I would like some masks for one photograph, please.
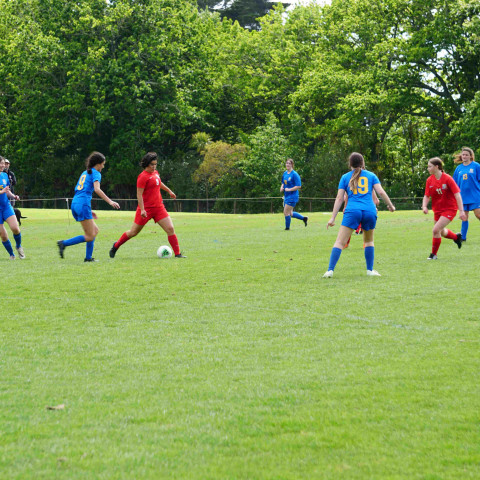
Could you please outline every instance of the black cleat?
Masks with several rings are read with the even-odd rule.
[[[464,237],[460,234],[462,233],[457,233],[457,236],[461,236],[462,237],[461,239],[462,243],[466,242],[467,240],[466,238],[462,238]]]
[[[308,217],[306,216],[304,216],[303,220],[305,227],[307,227],[308,219]]]
[[[65,246],[63,242],[64,241],[58,241],[57,244],[59,251],[60,258],[64,259],[64,251],[66,247]]]
[[[188,258],[181,253],[177,254],[176,253],[175,258]]]
[[[289,228],[285,228],[286,229],[283,229],[287,231],[291,229]]]
[[[436,255],[432,253],[431,253],[427,259],[428,260],[436,260],[438,259],[437,255]]]
[[[84,262],[98,262],[98,260],[96,260],[96,259],[92,257],[93,258],[86,258],[85,257]]]
[[[115,242],[109,252],[109,254],[110,258],[114,258],[117,251],[119,249],[115,247]]]
[[[455,239],[454,242],[458,247],[460,249],[462,246],[462,237],[461,233],[457,233],[456,241]]]

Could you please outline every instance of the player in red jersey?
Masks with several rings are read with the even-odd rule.
[[[462,245],[461,235],[454,233],[445,227],[455,218],[458,209],[460,219],[465,220],[466,216],[463,207],[463,203],[459,188],[451,176],[443,172],[443,161],[436,157],[429,160],[427,169],[431,176],[427,179],[422,208],[424,214],[428,214],[428,207],[429,199],[432,198],[432,209],[434,212],[434,218],[435,224],[433,229],[432,252],[427,260],[436,260],[438,250],[440,246],[442,237],[452,239],[460,249]]]
[[[168,240],[172,248],[176,258],[185,258],[180,251],[178,240],[174,230],[173,222],[164,206],[160,190],[164,190],[168,192],[171,198],[175,199],[176,195],[161,180],[157,170],[158,157],[155,152],[149,152],[141,159],[140,166],[144,169],[137,179],[137,195],[138,205],[133,225],[129,230],[122,234],[118,241],[114,243],[109,253],[110,257],[114,258],[117,251],[123,244],[140,233],[140,232],[150,219],[152,219],[161,226],[168,236]]]

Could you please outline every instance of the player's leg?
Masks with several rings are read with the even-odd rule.
[[[109,252],[109,257],[114,258],[117,251],[121,246],[132,238],[138,235],[146,224],[151,218],[151,216],[147,214],[147,217],[142,217],[141,212],[139,208],[137,208],[135,218],[133,223],[130,229],[123,233],[119,239],[113,244]]]
[[[432,232],[432,251],[428,259],[436,259],[439,248],[441,244],[442,238],[442,232],[446,226],[451,222],[447,217],[440,216],[435,222]]]
[[[8,236],[7,232],[3,224],[3,218],[0,218],[1,223],[0,224],[0,237],[3,245],[12,260],[16,258],[15,257],[11,243],[8,237]]]
[[[158,225],[164,230],[167,235],[168,240],[176,257],[179,258],[183,258],[185,257],[181,254],[178,239],[175,233],[173,222],[170,216],[157,220]]]
[[[440,232],[441,236],[445,238],[451,239],[457,246],[460,249],[462,245],[462,240],[461,234],[454,233],[454,232],[447,228],[446,227],[451,221],[451,219],[443,216],[441,216],[439,222],[443,217],[445,220],[445,222],[443,222],[443,227]]]
[[[12,232],[13,236],[15,240],[16,248],[18,255],[20,259],[24,259],[25,257],[24,251],[22,247],[21,240],[21,233],[16,216],[14,214],[10,216],[5,220],[9,226]],[[13,207],[12,210],[13,212]]]
[[[469,227],[469,222],[468,215],[469,217],[469,212],[466,208],[465,210],[465,213],[466,217],[467,217],[465,221],[462,221],[461,228],[461,232],[460,232],[462,239],[462,241],[466,241]],[[465,209],[465,204],[464,207]],[[479,211],[480,213],[480,208]]]
[[[363,232],[364,250],[364,254],[366,262],[367,272],[367,276],[381,276],[377,271],[373,269],[374,263],[375,250],[374,245],[374,233],[376,225],[377,216],[377,212],[364,211],[362,214],[362,219],[361,223]]]
[[[285,230],[289,230],[290,228],[291,220],[294,206],[285,204],[284,206],[285,226]]]
[[[94,261],[93,256],[93,252],[95,239],[98,234],[99,229],[95,222],[92,217],[91,219],[84,220],[80,222],[84,231],[84,235],[86,243],[86,251],[85,262],[89,262]]]
[[[332,249],[327,272],[322,276],[325,278],[329,278],[333,276],[333,272],[340,257],[344,246],[348,240],[351,236],[354,229],[341,225],[336,240]]]
[[[307,216],[303,216],[297,212],[296,213],[293,209],[295,207],[292,207],[292,213],[293,214],[291,214],[293,218],[298,219],[304,222],[305,227],[306,227],[308,222],[308,218]]]

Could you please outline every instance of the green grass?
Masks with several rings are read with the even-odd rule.
[[[480,224],[472,219],[468,241],[460,251],[451,241],[443,240],[437,262],[426,262],[431,246],[432,213],[427,217],[420,212],[380,212],[376,237],[376,267],[382,278],[366,277],[361,237],[355,237],[340,259],[333,279],[322,279],[338,229],[325,230],[328,214],[312,213],[308,228],[293,219],[291,232],[284,232],[282,215],[243,215],[172,214],[185,260],[159,260],[155,254],[157,247],[168,242],[161,228],[149,223],[140,235],[123,246],[112,261],[107,254],[112,243],[132,224],[133,212],[99,212],[100,233],[94,246],[98,264],[83,264],[84,245],[66,248],[66,259],[59,260],[55,241],[80,234],[81,228],[62,210],[24,210],[23,239],[27,260],[10,262],[5,251],[0,258],[3,279],[0,360],[0,477],[7,479],[173,479],[478,479],[480,475],[480,368],[478,287]],[[46,406],[65,404],[65,410],[49,411]],[[458,232],[460,222],[456,219],[452,228]]]

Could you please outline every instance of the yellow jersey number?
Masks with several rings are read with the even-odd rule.
[[[86,175],[82,175],[80,179],[79,180],[77,188],[78,191],[82,190],[84,187],[84,183],[86,179]]]
[[[357,188],[353,190],[354,195],[358,194],[356,193],[363,194],[367,194],[368,192],[368,179],[365,177],[360,176],[358,180],[358,184]]]

